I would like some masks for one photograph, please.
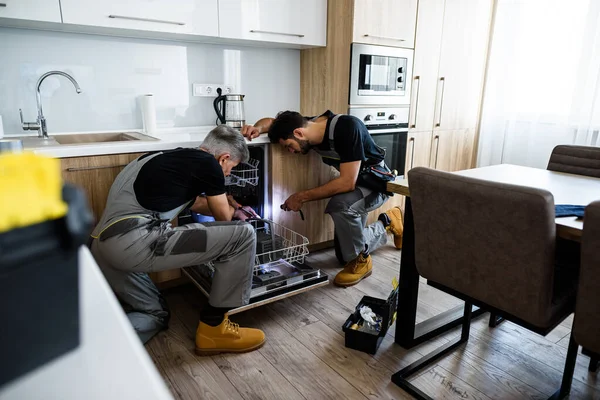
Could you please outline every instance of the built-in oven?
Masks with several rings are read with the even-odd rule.
[[[410,88],[412,79],[413,50],[401,48],[352,43],[349,102],[350,106],[373,105],[410,105]]]
[[[349,107],[349,114],[357,117],[364,122],[375,143],[386,150],[385,161],[389,168],[396,171],[399,176],[404,175],[406,158],[409,109],[408,107],[393,107],[361,108]]]

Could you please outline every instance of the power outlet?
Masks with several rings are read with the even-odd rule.
[[[220,84],[204,84],[194,83],[192,89],[193,96],[202,97],[217,97],[218,95],[217,89],[220,88],[222,89],[222,94],[229,94],[233,93],[234,88],[232,85]]]

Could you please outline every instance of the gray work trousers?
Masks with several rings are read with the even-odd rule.
[[[364,187],[358,186],[353,191],[336,195],[331,198],[325,210],[333,219],[336,244],[336,254],[341,262],[348,262],[353,260],[366,248],[371,252],[387,242],[387,235],[383,222],[377,221],[366,227],[367,214],[371,211],[383,205],[389,197],[383,193],[376,192]]]
[[[143,225],[121,234],[115,234],[114,229],[119,230],[118,224],[111,228],[113,232],[106,231],[108,238],[102,236],[92,242],[91,251],[110,285],[122,304],[134,328],[144,343],[168,325],[169,312],[158,290],[149,277],[149,273],[213,262],[215,269],[209,301],[213,307],[232,308],[248,304],[251,288],[253,267],[255,262],[256,240],[255,232],[250,224],[242,222],[218,222],[199,224],[193,224],[172,228],[168,222],[161,222],[159,226]]]

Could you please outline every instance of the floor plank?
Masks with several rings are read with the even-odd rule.
[[[268,337],[268,341],[260,352],[302,395],[308,399],[337,399],[341,398],[352,399],[364,399],[365,397],[345,380],[333,369],[317,357],[309,348],[314,343],[303,343],[296,339],[291,333],[268,318],[262,318],[255,321]],[[307,325],[302,328],[291,330],[294,331],[302,331],[313,325]]]
[[[342,304],[334,299],[321,289],[317,289],[309,292],[304,296],[297,296],[293,297],[293,301],[319,320],[334,330],[339,331],[347,319],[353,312],[355,308]]]
[[[272,303],[266,306],[263,311],[277,323],[289,331],[292,331],[319,321],[319,319],[295,301],[295,297],[303,297],[301,296],[295,296],[293,297],[284,299],[280,301]],[[309,291],[307,295],[312,294]]]
[[[146,347],[159,371],[176,399],[343,399],[407,399],[411,397],[390,382],[391,374],[460,335],[460,327],[407,351],[394,343],[395,325],[390,328],[376,355],[372,356],[345,347],[342,326],[364,295],[386,298],[391,290],[391,280],[397,277],[401,252],[387,245],[373,253],[374,270],[373,275],[354,287],[344,289],[330,285],[244,313],[233,315],[232,319],[244,326],[259,327],[265,331],[268,340],[261,350],[245,354],[198,357],[193,353],[195,332],[201,311],[207,302],[197,289],[190,285],[169,289],[165,294],[173,315],[170,329],[158,334]],[[415,384],[435,398],[510,399],[546,399],[560,384],[572,321],[572,315],[544,338],[509,322],[504,322],[496,328],[488,328],[488,313],[472,321],[471,336],[468,343],[412,378]],[[425,278],[420,280],[417,321],[424,320],[463,302],[427,285]],[[590,374],[587,370],[589,358],[579,355],[570,399],[600,399],[600,374]],[[332,278],[341,270],[331,249],[309,255],[309,262],[325,271]]]
[[[391,382],[392,372],[383,366],[367,354],[344,347],[344,338],[337,332],[328,327],[322,321],[303,328],[294,332],[293,336],[303,343],[307,348],[339,374],[351,385],[369,399],[409,399],[412,398]]]
[[[187,351],[183,351],[164,355],[153,355],[157,363],[161,364],[162,369],[162,373],[170,384],[172,389],[176,394],[178,399],[185,399],[194,400],[199,398],[206,399],[231,399],[242,400],[243,398],[238,391],[224,374],[214,361],[209,358],[200,360],[194,355]]]
[[[496,342],[501,343],[527,355],[534,359],[539,361],[554,369],[558,372],[562,374],[568,350],[548,340],[542,336],[538,335],[510,322],[506,322],[491,330],[478,332],[475,334],[483,334],[491,338]],[[597,375],[588,373],[589,357],[581,355],[577,359],[575,370],[574,379],[593,387],[598,384]]]
[[[562,377],[562,368],[564,368],[564,359],[554,368],[544,363],[533,357],[531,353],[527,352],[523,352],[516,348],[509,346],[498,340],[485,335],[472,334],[469,340],[469,346],[467,346],[466,351],[496,366],[517,379],[549,396],[559,388]],[[572,391],[576,396],[572,398],[586,398],[585,395],[593,394],[597,394],[597,389],[592,388],[574,378]],[[536,355],[544,352],[544,349],[540,349],[534,354]]]
[[[292,383],[287,379],[258,351],[242,354],[228,354],[213,357],[214,361],[227,377],[230,381],[246,400],[254,399],[258,400],[269,399],[277,400],[284,399],[306,399],[296,389]]]
[[[438,364],[457,377],[466,382],[469,382],[473,387],[492,398],[499,399],[537,399],[542,400],[548,397],[538,390],[524,383],[488,362],[481,358],[475,356],[463,348],[458,350],[450,356],[439,361]]]
[[[460,379],[443,367],[436,365],[435,367],[419,375],[412,380],[411,383],[430,396],[436,399],[462,399],[485,400],[491,400],[486,395]]]

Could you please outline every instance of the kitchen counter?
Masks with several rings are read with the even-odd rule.
[[[0,399],[6,400],[87,399],[138,399],[173,400],[171,395],[149,356],[135,333],[117,300],[88,249],[82,246],[79,252],[79,279],[81,343],[78,348],[32,371],[0,388]],[[43,332],[40,332],[40,340],[43,340]]]
[[[78,157],[130,153],[137,153],[173,149],[179,147],[198,147],[214,126],[204,126],[192,128],[174,128],[166,130],[161,130],[153,134],[144,140],[133,140],[114,142],[104,142],[69,144],[60,144],[53,138],[65,135],[70,135],[74,133],[58,134],[51,134],[49,139],[41,139],[36,136],[7,136],[6,138],[22,139],[24,150],[57,158]],[[263,145],[269,143],[268,135],[264,134],[250,141],[246,141],[250,145]],[[139,130],[121,130],[117,131],[105,131],[101,133],[123,133],[144,134]],[[96,132],[86,132],[80,134],[88,134],[92,135]]]

